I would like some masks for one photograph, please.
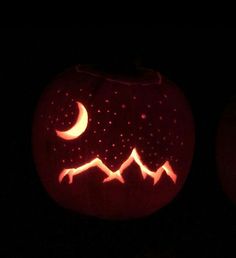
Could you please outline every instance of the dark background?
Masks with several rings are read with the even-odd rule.
[[[4,238],[0,245],[4,253],[2,257],[113,257],[236,257],[236,212],[235,207],[224,194],[218,181],[215,157],[215,141],[218,120],[225,105],[232,95],[236,94],[235,75],[235,64],[236,50],[235,29],[220,25],[207,27],[163,25],[124,25],[76,26],[69,28],[9,28],[1,29],[0,54],[1,72],[2,136],[1,189],[2,193],[1,202],[1,233]],[[130,221],[105,221],[78,215],[61,208],[51,200],[41,185],[32,159],[31,146],[31,130],[33,114],[41,92],[54,76],[76,63],[94,64],[116,70],[121,69],[129,70],[134,63],[157,69],[180,87],[188,99],[192,109],[196,127],[196,144],[193,162],[189,176],[182,190],[170,204],[151,216],[142,219]]]

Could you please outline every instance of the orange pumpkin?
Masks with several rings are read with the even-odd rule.
[[[184,96],[174,84],[155,71],[142,70],[134,76],[121,76],[102,73],[84,66],[77,66],[62,74],[52,82],[42,95],[35,116],[33,128],[33,151],[38,172],[43,184],[50,196],[62,206],[88,215],[111,219],[124,219],[141,217],[152,213],[168,203],[174,198],[183,185],[188,173],[192,159],[194,143],[194,131],[192,114]]]
[[[233,98],[222,113],[220,121],[218,130],[217,143],[217,160],[219,176],[220,181],[223,189],[227,196],[236,204],[236,98]]]

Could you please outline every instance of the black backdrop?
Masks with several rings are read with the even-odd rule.
[[[91,257],[236,257],[236,208],[227,198],[222,191],[218,180],[215,159],[215,140],[219,116],[228,100],[236,93],[235,76],[235,64],[236,50],[235,29],[218,25],[213,27],[142,25],[123,25],[80,26],[71,28],[9,28],[1,29],[1,72],[2,141],[1,192],[1,220],[3,224],[1,232],[5,239],[0,244],[4,253],[3,257]],[[189,176],[182,190],[170,204],[153,215],[142,219],[130,221],[105,221],[78,215],[61,208],[50,199],[40,183],[32,158],[31,147],[31,129],[33,113],[42,90],[56,74],[76,63],[88,63],[103,66],[112,65],[112,69],[124,68],[129,69],[129,65],[135,62],[144,66],[157,69],[180,87],[187,97],[192,108],[196,127],[196,142],[194,158]]]

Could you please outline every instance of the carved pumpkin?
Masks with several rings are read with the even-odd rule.
[[[40,177],[49,194],[61,205],[84,214],[110,219],[124,219],[145,216],[157,210],[171,201],[183,185],[190,167],[193,152],[194,138],[194,131],[192,117],[189,107],[179,89],[157,72],[151,71],[141,72],[134,76],[112,76],[83,67],[77,66],[58,77],[44,93],[39,102],[35,117],[33,129],[33,147],[35,160]]]
[[[217,143],[217,159],[219,175],[220,181],[222,185],[224,191],[231,200],[236,204],[236,98],[234,98],[228,105],[222,114],[220,121],[218,130]]]

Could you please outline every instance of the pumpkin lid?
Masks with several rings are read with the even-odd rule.
[[[108,80],[112,81],[116,81],[120,83],[129,85],[132,84],[151,84],[155,83],[160,84],[162,78],[159,72],[155,71],[151,69],[147,69],[142,67],[121,66],[117,67],[117,66],[113,67],[115,66],[88,65],[77,65],[75,68],[77,72],[82,73],[86,73],[96,77],[102,77]]]

